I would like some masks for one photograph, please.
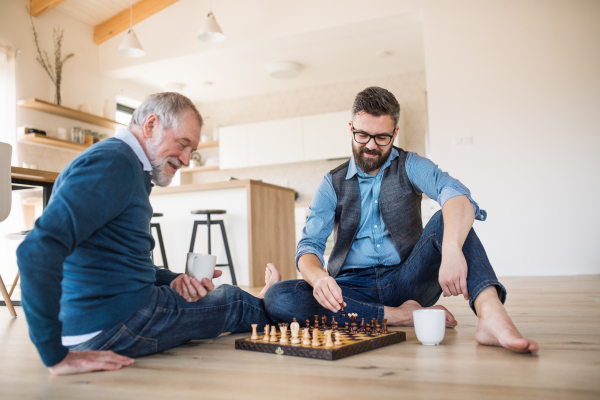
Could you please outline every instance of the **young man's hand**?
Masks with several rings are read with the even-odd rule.
[[[171,282],[170,287],[176,291],[188,302],[196,302],[204,297],[215,288],[213,282],[205,278],[200,281],[196,278],[192,278],[185,274],[181,274]],[[213,276],[213,279],[222,275],[222,271],[216,269]]]
[[[47,369],[54,375],[66,375],[91,372],[101,370],[117,370],[124,366],[128,366],[134,364],[134,359],[119,355],[111,351],[73,351],[68,353],[66,358],[59,363]]]
[[[333,312],[338,312],[341,308],[341,304],[345,304],[342,296],[342,292],[335,279],[330,276],[324,276],[316,281],[313,288],[313,294],[316,300],[325,308]]]
[[[441,265],[439,271],[439,282],[443,291],[444,297],[463,295],[466,301],[469,299],[467,283],[468,266],[462,250],[457,247],[455,248],[447,247],[443,249]]]

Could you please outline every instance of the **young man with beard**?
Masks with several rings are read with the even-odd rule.
[[[245,332],[253,322],[263,325],[271,322],[265,315],[262,299],[254,297],[236,287],[223,285],[216,289],[210,279],[199,280],[154,267],[150,255],[155,243],[149,231],[152,210],[149,200],[152,183],[167,187],[179,167],[189,164],[190,155],[197,147],[203,122],[201,115],[188,98],[176,93],[160,93],[148,97],[134,113],[128,129],[120,128],[114,137],[94,145],[74,159],[62,172],[56,181],[51,199],[46,209],[17,251],[18,263],[21,274],[22,299],[31,337],[44,363],[53,374],[68,374],[104,370],[114,370],[133,363],[133,357],[156,353],[195,339],[213,338],[224,332]],[[268,278],[280,280],[275,270]],[[221,276],[218,270],[213,277]]]
[[[482,245],[472,227],[474,219],[485,220],[486,214],[471,197],[469,189],[427,159],[392,145],[398,131],[399,105],[393,94],[382,88],[370,87],[358,94],[353,105],[349,133],[354,157],[327,174],[314,195],[302,237],[296,252],[296,264],[304,279],[275,283],[266,292],[264,305],[273,320],[289,321],[294,317],[303,319],[316,314],[335,315],[345,303],[348,312],[357,313],[366,320],[387,318],[389,325],[413,326],[412,311],[423,307],[444,309],[446,313],[446,326],[452,328],[458,325],[452,314],[442,306],[434,306],[442,293],[446,296],[463,295],[480,320],[475,336],[479,344],[501,346],[520,353],[539,351],[537,343],[522,337],[504,309],[506,290],[498,281]],[[442,206],[423,230],[421,217],[422,192]],[[326,241],[333,229],[335,242],[326,271],[323,256]]]

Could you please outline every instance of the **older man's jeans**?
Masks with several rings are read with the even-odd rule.
[[[157,287],[149,303],[124,322],[103,331],[97,336],[84,343],[70,347],[70,351],[99,350],[110,350],[129,357],[143,356],[163,351],[191,340],[214,338],[225,332],[237,333],[251,331],[251,324],[265,325],[273,323],[266,316],[262,300],[234,286],[222,285],[197,302],[187,302],[175,291],[166,285]]]
[[[373,318],[384,319],[384,306],[398,307],[408,300],[417,301],[421,306],[428,307],[434,305],[443,293],[438,281],[444,225],[441,211],[438,211],[427,224],[420,239],[405,262],[394,266],[379,266],[349,270],[345,270],[335,279],[342,291],[343,298],[347,304],[346,313],[356,313],[367,321]],[[269,316],[276,322],[280,321],[288,322],[295,318],[301,321],[312,319],[314,315],[338,316],[321,306],[313,296],[313,288],[303,280],[289,280],[280,282],[270,287],[265,296],[265,307]],[[462,248],[468,267],[467,283],[471,308],[475,311],[474,300],[485,287],[495,285],[500,299],[504,304],[506,296],[506,290],[498,281],[481,243],[474,230],[471,229]],[[343,323],[348,319],[337,319]]]

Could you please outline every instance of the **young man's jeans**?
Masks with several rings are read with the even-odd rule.
[[[443,231],[443,218],[440,210],[431,219],[425,228],[423,234],[406,261],[394,266],[380,266],[342,271],[335,280],[341,289],[343,297],[347,304],[346,313],[356,313],[367,321],[373,318],[384,319],[384,306],[398,307],[408,300],[414,300],[424,307],[433,306],[443,293],[438,281],[442,247]],[[338,316],[320,305],[313,296],[313,288],[303,280],[290,280],[277,283],[269,288],[264,299],[268,315],[275,321],[289,322],[295,317],[301,322],[308,318],[312,321],[314,315]],[[481,242],[472,228],[463,246],[463,251],[468,267],[467,283],[471,308],[475,311],[474,300],[485,287],[492,285],[496,287],[500,300],[504,303],[506,296],[506,290],[498,281]],[[337,319],[342,323],[348,319]]]
[[[97,336],[84,343],[70,347],[70,351],[99,350],[110,350],[126,356],[133,357],[157,353],[192,340],[214,338],[225,332],[237,333],[251,331],[251,324],[263,325],[272,323],[265,313],[263,301],[236,287],[228,285],[222,285],[197,302],[187,302],[174,290],[167,286],[157,286],[150,302],[123,323],[103,331]]]

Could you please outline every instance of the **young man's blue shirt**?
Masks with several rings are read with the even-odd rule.
[[[365,174],[356,164],[352,156],[346,178],[350,179],[357,174],[361,196],[361,219],[358,232],[342,269],[355,268],[362,268],[380,265],[396,265],[402,262],[390,234],[382,220],[378,204],[383,172],[399,154],[394,147],[388,159],[376,175]],[[310,213],[305,225],[296,253],[296,266],[301,255],[309,253],[315,254],[324,266],[325,244],[333,229],[337,197],[333,187],[331,174],[327,173],[315,193],[309,209]],[[446,201],[453,197],[466,195],[474,207],[475,218],[484,221],[487,215],[471,197],[470,191],[459,181],[453,178],[428,159],[409,151],[405,163],[407,175],[414,188],[436,201],[443,207]]]

